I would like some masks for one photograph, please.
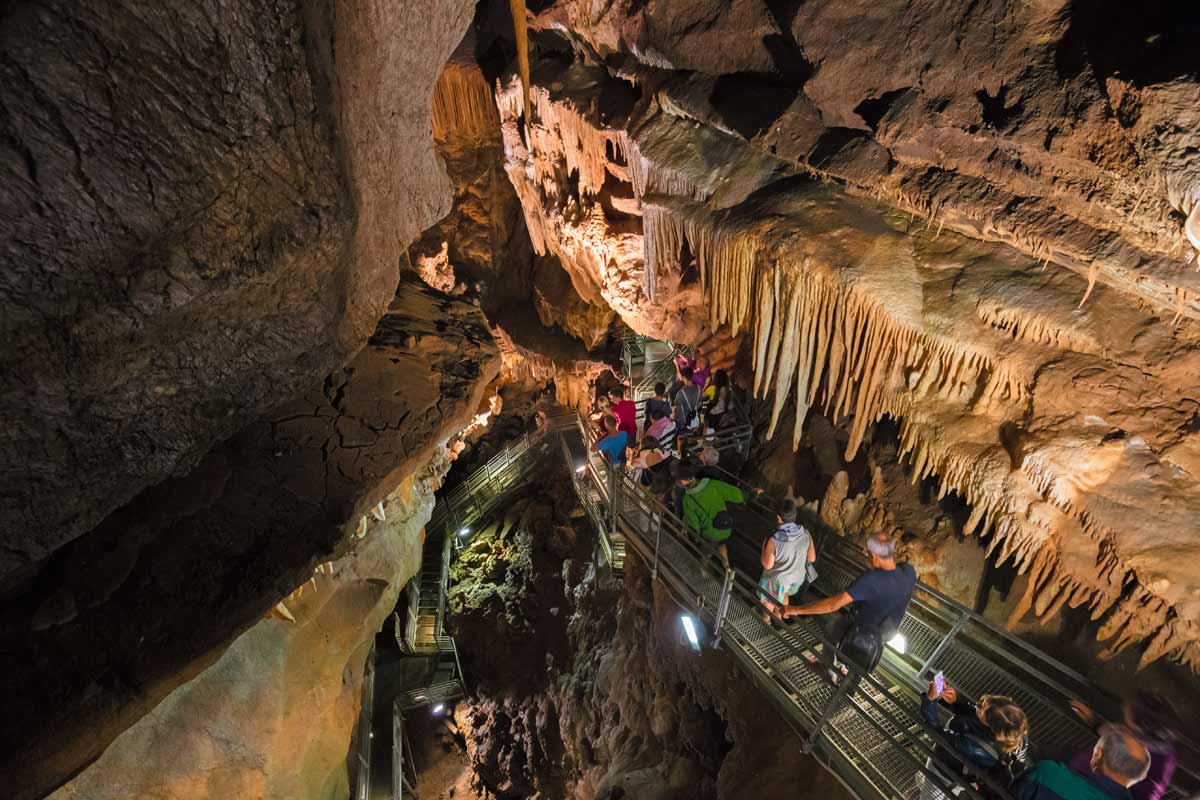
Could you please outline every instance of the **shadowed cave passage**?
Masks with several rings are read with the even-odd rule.
[[[914,799],[962,777],[924,771],[944,745],[919,700],[937,670],[966,698],[1007,692],[1023,709],[1042,760],[1086,750],[1094,734],[1066,709],[1076,696],[1114,720],[1132,696],[1135,734],[1180,764],[1160,797],[1182,800],[1197,791],[1191,732],[1167,733],[1198,709],[1200,538],[1199,272],[1200,137],[1188,6],[982,2],[967,5],[643,0],[420,0],[387,6],[255,0],[177,7],[122,0],[102,10],[51,0],[21,0],[0,13],[0,326],[0,537],[1,794],[19,799],[424,797],[728,798],[748,792]],[[920,579],[910,609],[869,675],[838,654],[837,614],[763,620],[758,586],[784,497],[816,542],[818,576],[790,604],[834,602],[865,568],[864,543],[886,538]],[[713,437],[641,448],[656,382],[676,418],[685,382],[672,357],[691,361],[714,395],[695,400]],[[676,466],[686,458],[707,480],[762,494],[733,509],[727,571],[713,526],[686,508]],[[613,402],[643,476],[588,455],[601,397],[625,386]]]

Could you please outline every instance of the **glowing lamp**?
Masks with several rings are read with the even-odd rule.
[[[681,614],[681,621],[685,634],[693,650],[700,651],[700,644],[695,621],[691,615],[687,614]]]

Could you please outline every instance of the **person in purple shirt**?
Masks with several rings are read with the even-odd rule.
[[[1160,695],[1138,691],[1126,698],[1122,705],[1124,722],[1148,750],[1152,761],[1146,778],[1129,787],[1133,800],[1161,800],[1171,783],[1177,764],[1176,742],[1181,726],[1177,715],[1168,700]],[[1108,722],[1083,703],[1077,700],[1072,702],[1072,708],[1085,724],[1098,729]],[[1068,763],[1070,768],[1081,773],[1089,770],[1091,751],[1077,753]]]
[[[693,370],[693,380],[702,393],[710,380],[712,372],[711,367],[706,357],[698,353],[695,358]]]

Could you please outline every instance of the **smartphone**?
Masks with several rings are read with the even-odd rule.
[[[934,675],[933,682],[936,694],[939,696],[945,691],[945,679],[942,671],[939,671]]]

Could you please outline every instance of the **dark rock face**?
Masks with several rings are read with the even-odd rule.
[[[366,3],[279,2],[274,0],[194,4],[185,9],[132,1],[102,7],[49,1],[17,3],[4,11],[0,48],[0,239],[3,243],[0,405],[6,424],[0,443],[0,577],[28,570],[150,484],[191,469],[208,448],[341,365],[363,344],[394,293],[403,246],[448,208],[449,186],[435,159],[430,134],[430,87],[469,19],[471,3],[417,2],[382,10]]]
[[[0,710],[0,785],[22,788],[14,797],[36,797],[97,756],[110,739],[177,685],[217,656],[229,640],[311,576],[316,565],[344,552],[362,514],[390,493],[476,412],[500,362],[484,321],[475,306],[432,292],[410,278],[402,286],[368,346],[349,364],[303,396],[272,411],[208,454],[190,474],[156,485],[40,565],[36,576],[6,603],[0,646],[0,672],[6,685],[22,687]]]

